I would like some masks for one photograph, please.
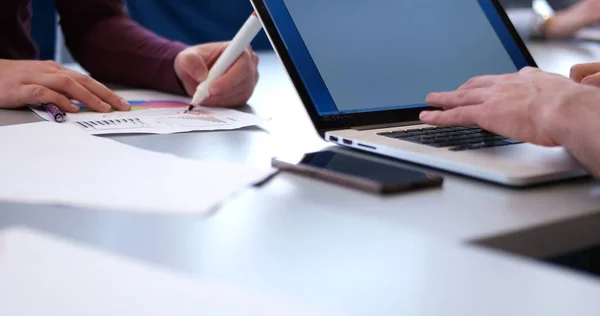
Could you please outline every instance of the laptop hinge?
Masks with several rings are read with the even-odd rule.
[[[418,125],[423,124],[422,122],[418,121],[410,121],[406,122],[402,122],[385,124],[370,125],[357,127],[352,127],[353,130],[362,131],[390,128],[396,127],[400,127],[412,125]]]

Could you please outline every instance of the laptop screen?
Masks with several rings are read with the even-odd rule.
[[[324,116],[425,107],[424,99],[429,92],[453,90],[470,78],[478,75],[511,73],[528,65],[527,59],[513,38],[491,0],[279,0],[264,0],[267,9],[297,71],[320,116]]]

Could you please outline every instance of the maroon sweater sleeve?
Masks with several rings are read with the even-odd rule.
[[[162,90],[168,92],[182,94],[185,92],[179,82],[173,67],[175,56],[186,47],[183,43],[169,41],[152,33],[130,19],[126,13],[122,0],[55,0],[60,17],[60,22],[65,38],[66,44],[75,59],[93,76],[99,79],[125,85]]]

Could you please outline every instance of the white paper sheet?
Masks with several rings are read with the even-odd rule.
[[[80,113],[68,113],[63,124],[72,125],[93,135],[142,133],[157,134],[167,134],[194,131],[229,130],[264,124],[267,120],[255,115],[229,109],[201,107],[197,107],[192,111],[187,111],[189,106],[190,98],[172,95],[153,91],[139,90],[123,90],[116,93],[132,103],[132,111],[126,112],[96,113],[83,108]],[[30,107],[36,114],[45,120],[53,122],[52,116],[39,107]]]
[[[0,315],[7,316],[109,316],[127,316],[131,315],[156,316],[174,315],[233,316],[328,315],[288,298],[262,293],[232,285],[209,283],[193,277],[177,274],[171,271],[91,249],[49,235],[21,229],[12,229],[0,234]]]
[[[261,169],[232,164],[211,163],[181,158],[169,154],[157,153],[133,147],[108,139],[92,136],[71,125],[41,122],[29,124],[0,127],[0,201],[41,204],[54,204],[124,211],[193,214],[206,213],[236,192],[247,186],[261,181],[272,173],[271,169]]]

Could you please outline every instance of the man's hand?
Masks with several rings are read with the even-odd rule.
[[[52,61],[24,61],[0,60],[0,107],[9,108],[16,108],[28,105],[35,105],[47,103],[52,103],[67,112],[79,112],[79,107],[71,102],[71,99],[77,100],[93,110],[100,112],[108,112],[113,109],[122,110],[129,110],[130,105],[103,85],[88,76],[65,68]]]
[[[544,30],[545,35],[549,37],[572,37],[577,32],[583,29],[600,23],[600,0],[582,0],[567,9],[556,13],[548,22]]]
[[[427,98],[427,103],[436,107],[442,108],[446,111],[429,111],[421,113],[420,119],[425,123],[435,125],[466,126],[477,125],[488,131],[518,140],[546,146],[564,145],[576,124],[584,124],[579,118],[583,118],[595,126],[600,122],[600,89],[576,83],[562,76],[546,73],[534,68],[526,68],[518,73],[506,75],[477,77],[470,80],[454,92],[432,93]]]
[[[257,68],[259,60],[257,55],[249,47],[223,76],[213,82],[210,88],[210,97],[201,104],[207,106],[227,107],[241,105],[245,104],[251,96],[258,81],[258,72]],[[209,70],[226,48],[229,43],[211,43],[192,47],[181,52],[175,59],[175,71],[179,79],[183,85],[187,94],[191,96],[193,95],[199,83],[207,78]]]

